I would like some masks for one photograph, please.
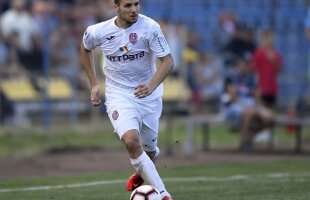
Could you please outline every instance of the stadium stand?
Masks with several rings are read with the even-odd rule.
[[[171,23],[183,22],[189,30],[197,32],[200,36],[200,49],[206,50],[213,53],[219,53],[220,49],[219,42],[215,40],[220,33],[221,29],[219,21],[219,15],[224,12],[231,12],[236,14],[237,20],[242,22],[247,26],[254,29],[256,33],[265,28],[274,28],[277,34],[276,46],[283,55],[285,65],[280,77],[280,90],[279,105],[285,107],[290,100],[297,98],[305,93],[303,89],[307,83],[308,52],[309,42],[304,35],[304,23],[307,13],[307,7],[302,0],[196,0],[192,1],[186,0],[173,0],[169,1],[163,0],[142,0],[142,13],[159,20],[166,20]],[[31,80],[7,79],[1,76],[0,87],[9,98],[16,102],[42,102],[45,97],[33,84]],[[48,100],[59,103],[62,102],[70,104],[70,100],[78,99],[81,102],[88,103],[88,90],[81,95],[76,96],[80,87],[65,79],[51,77],[49,81],[43,81],[48,88]],[[88,15],[87,19],[81,19],[71,13],[75,5],[66,4],[59,0],[59,9],[69,18],[64,20],[72,32],[70,38],[80,41],[81,36],[85,26],[98,20],[98,15],[90,16],[94,13]],[[163,99],[169,105],[173,102],[181,100],[184,102],[189,101],[189,97],[188,92],[182,81],[170,79],[166,81]],[[51,16],[45,15],[46,18],[50,17],[49,21],[45,23],[50,25],[42,28],[46,28],[50,26],[56,28],[58,22],[57,15],[53,16],[56,12]],[[53,63],[50,63],[50,69],[54,68]],[[108,17],[110,13],[101,18]],[[76,67],[80,69],[79,62]],[[185,106],[181,103],[183,111]],[[66,109],[57,109],[61,111]]]
[[[4,94],[9,100],[14,101],[36,101],[40,100],[40,96],[38,92],[36,91],[31,82],[27,77],[20,77],[22,78],[6,79],[1,81],[0,87]]]
[[[233,1],[227,0],[201,0],[192,2],[186,1],[174,0],[170,3],[165,3],[165,9],[167,13],[163,10],[159,12],[153,12],[153,5],[152,0],[146,0],[143,6],[144,8],[143,13],[158,19],[167,18],[172,22],[183,21],[191,30],[195,30],[202,36],[201,45],[210,51],[216,52],[218,48],[214,42],[214,35],[219,34],[219,30],[218,15],[223,12],[227,11],[236,13],[238,20],[242,21],[248,26],[258,31],[265,28],[275,28],[277,35],[276,47],[283,53],[285,67],[280,79],[280,105],[286,106],[287,101],[284,99],[293,98],[297,98],[298,94],[296,92],[300,86],[306,84],[306,77],[304,76],[298,80],[290,81],[291,72],[297,70],[297,74],[307,74],[307,69],[308,57],[307,53],[300,54],[299,52],[308,52],[308,42],[304,35],[304,23],[307,13],[307,8],[302,0],[237,0]]]
[[[257,35],[262,29],[271,28],[276,31],[276,48],[280,51],[283,56],[284,62],[283,70],[280,75],[279,79],[280,83],[280,93],[278,99],[278,104],[282,111],[286,109],[292,102],[296,102],[299,98],[303,98],[307,94],[304,89],[308,87],[308,62],[309,42],[305,36],[305,27],[304,25],[307,14],[307,6],[303,0],[201,0],[190,1],[184,0],[172,0],[163,4],[159,7],[165,7],[165,9],[160,9],[160,12],[154,12],[154,1],[150,0],[145,0],[142,12],[156,19],[162,19],[164,18],[172,23],[183,21],[190,30],[195,31],[201,35],[200,45],[202,49],[206,49],[211,52],[218,53],[219,49],[218,43],[215,39],[220,33],[221,28],[217,17],[224,12],[228,12],[235,13],[238,19],[248,27],[253,29]],[[197,125],[203,125],[207,131],[210,124],[224,123],[224,121],[221,117],[207,116],[206,118],[189,116],[185,123],[187,127],[187,144],[184,149],[190,153],[194,144],[191,144],[191,135]],[[283,118],[279,117],[276,123],[277,126],[286,126],[291,123],[301,127],[309,125],[309,121],[300,118],[294,121],[288,118]],[[301,132],[297,131],[295,152],[299,152],[301,148]],[[203,148],[206,149],[208,145],[203,144]],[[268,145],[271,147],[273,141]],[[206,138],[208,137],[206,132]]]
[[[184,101],[186,102],[190,100],[190,92],[183,79],[177,78],[169,78],[164,81],[164,87],[163,100],[166,101],[176,101],[174,102]]]
[[[48,95],[51,100],[71,100],[73,97],[73,93],[72,88],[68,80],[61,78],[57,77],[59,78],[51,78],[48,82],[47,84],[48,88]]]

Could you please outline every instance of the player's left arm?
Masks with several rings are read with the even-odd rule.
[[[154,53],[155,56],[159,58],[160,62],[159,67],[158,65],[157,70],[150,80],[147,84],[139,84],[136,86],[134,95],[139,98],[144,98],[150,95],[164,80],[169,74],[172,71],[174,63],[170,51],[170,49],[162,31],[158,23],[153,23],[152,27],[151,27],[147,38],[149,45],[150,50]]]
[[[174,64],[173,59],[170,53],[168,55],[159,58],[160,62],[160,64],[157,69],[157,70],[153,76],[148,84],[139,84],[136,86],[134,95],[139,98],[143,98],[150,95],[165,79],[171,72],[173,68]]]

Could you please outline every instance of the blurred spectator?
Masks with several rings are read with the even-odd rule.
[[[204,105],[203,108],[209,107],[210,109],[212,106],[212,110],[215,111],[221,95],[223,82],[222,81],[223,77],[222,76],[222,68],[221,70],[222,65],[221,61],[214,55],[209,54],[211,53],[201,53],[199,62],[195,71],[194,77],[197,81],[200,93],[201,93],[202,99]],[[205,109],[199,109],[202,111]]]
[[[224,104],[223,108],[224,114],[227,119],[231,124],[233,129],[240,128],[241,139],[240,148],[242,152],[250,153],[252,150],[252,145],[253,139],[256,134],[270,126],[272,121],[272,113],[267,109],[265,107],[257,106],[255,100],[256,86],[256,82],[250,66],[251,61],[249,57],[241,57],[237,59],[237,63],[236,67],[232,69],[227,75],[225,79],[225,92],[222,98]]]
[[[113,9],[114,0],[97,0],[99,1],[99,5],[97,6],[98,8],[98,15],[97,15],[99,19],[99,21],[103,21],[102,20],[111,18],[111,17],[115,16],[114,7]]]
[[[33,2],[32,9],[32,16],[35,23],[38,28],[38,33],[37,37],[41,38],[42,40],[42,36],[45,39],[44,37],[48,36],[51,31],[59,26],[59,21],[57,12],[57,7],[54,3],[42,0],[37,0]],[[39,40],[36,42],[40,42],[38,46],[43,46],[42,42],[47,42],[45,41]]]
[[[310,6],[308,9],[308,13],[305,19],[305,34],[309,42],[310,40]],[[309,58],[308,65],[308,78],[310,81],[310,56],[307,57],[309,57],[308,60]],[[309,56],[310,54],[310,48],[308,54]]]
[[[10,0],[0,0],[0,13],[2,13],[8,9],[9,9]]]
[[[0,71],[0,75],[3,79],[4,78],[15,76],[21,74],[25,71],[23,67],[21,67],[19,62],[18,59],[18,54],[17,50],[18,44],[18,38],[16,33],[14,33],[10,35],[10,37],[6,40],[1,40],[0,45],[1,56],[0,67],[1,65]],[[3,38],[0,32],[0,39],[1,39]]]
[[[310,107],[310,48],[308,48],[308,52],[307,53],[308,57],[307,68],[307,78],[308,80],[307,79],[308,84],[306,100],[305,100],[308,107]],[[305,19],[305,34],[308,41],[310,44],[310,2],[308,2],[308,11],[307,15]]]
[[[80,0],[76,0],[75,3],[74,7],[73,14],[74,19],[78,21],[83,27],[83,28],[93,24],[96,23],[97,23],[97,16],[99,7],[98,1]],[[78,25],[77,23],[76,25]]]
[[[5,95],[0,89],[0,125],[6,125],[10,126],[12,125],[23,128],[29,127],[31,124],[30,120],[27,117],[24,112],[23,107],[20,106],[19,109],[17,109],[13,102],[5,96]]]
[[[185,73],[183,78],[185,79],[188,86],[191,92],[191,108],[192,112],[194,112],[198,111],[201,106],[202,101],[202,97],[200,92],[199,85],[195,77],[195,72],[200,58],[200,54],[198,50],[199,37],[197,33],[193,32],[188,34],[187,44],[185,48],[182,53],[182,56],[184,64],[184,73]]]
[[[187,35],[187,29],[183,23],[179,22],[176,24],[172,24],[167,21],[168,20],[163,20],[161,24],[160,24],[162,28],[164,34],[170,47],[174,61],[174,68],[172,74],[178,76],[181,72],[182,74],[182,53],[186,45]]]
[[[38,28],[34,20],[26,8],[27,0],[13,0],[12,3],[11,8],[4,13],[1,17],[1,29],[4,39],[9,42],[11,48],[16,48],[18,61],[27,69],[31,71],[41,72],[42,68],[42,52],[40,48],[40,44],[41,44],[39,35]]]
[[[237,24],[235,31],[230,39],[223,49],[223,54],[225,62],[225,66],[229,67],[234,66],[234,63],[237,58],[242,56],[246,54],[252,54],[254,51],[256,47],[255,43],[254,38],[251,34],[253,34],[253,32],[242,24]]]
[[[51,40],[51,63],[53,67],[51,70],[54,74],[66,77],[73,85],[77,80],[79,61],[77,43],[76,38],[72,37],[72,33],[70,27],[69,27],[64,24],[62,24],[58,29],[54,30]]]
[[[4,74],[2,73],[6,73],[5,72],[4,68],[7,63],[8,65],[9,59],[9,54],[8,49],[5,42],[4,42],[1,32],[0,33],[0,76]]]
[[[7,124],[14,116],[14,110],[12,102],[8,100],[1,90],[0,91],[0,124]]]
[[[234,33],[236,29],[237,23],[237,18],[235,14],[235,13],[228,12],[224,12],[220,14],[218,18],[219,24],[219,30],[215,36],[215,39],[216,45],[218,48],[223,48],[229,41]],[[219,50],[221,49],[217,49]]]
[[[258,89],[260,100],[265,107],[271,108],[275,106],[278,93],[278,79],[277,81],[278,74],[282,67],[282,59],[280,53],[274,47],[274,32],[271,30],[265,30],[261,32],[260,42],[260,46],[254,53],[252,65],[253,65],[253,69],[257,72],[258,78]]]

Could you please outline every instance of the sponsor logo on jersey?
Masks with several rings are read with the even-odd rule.
[[[115,37],[116,36],[109,36],[111,37],[107,37],[106,39],[111,42]]]
[[[137,33],[130,33],[129,36],[129,41],[133,44],[137,42],[138,37]]]
[[[118,119],[119,115],[118,111],[114,111],[112,114],[112,118],[114,121]]]
[[[133,55],[127,55],[127,54],[120,56],[111,56],[107,55],[106,57],[108,57],[106,58],[113,62],[120,61],[125,61],[129,60],[131,61],[144,57],[145,53],[146,52],[142,51],[138,53]]]

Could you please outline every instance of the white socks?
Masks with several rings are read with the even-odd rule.
[[[154,164],[158,158],[160,154],[160,149],[157,147],[156,146],[155,154],[153,158],[151,159],[153,162]]]
[[[162,196],[166,196],[164,195],[170,196],[168,192],[167,192],[163,183],[158,173],[154,164],[147,154],[143,151],[142,155],[135,159],[130,159],[131,163],[136,170],[141,176],[141,177],[151,185],[158,189]],[[158,152],[156,148],[156,154],[153,159],[153,160],[157,158],[159,154],[159,150],[158,148]]]

